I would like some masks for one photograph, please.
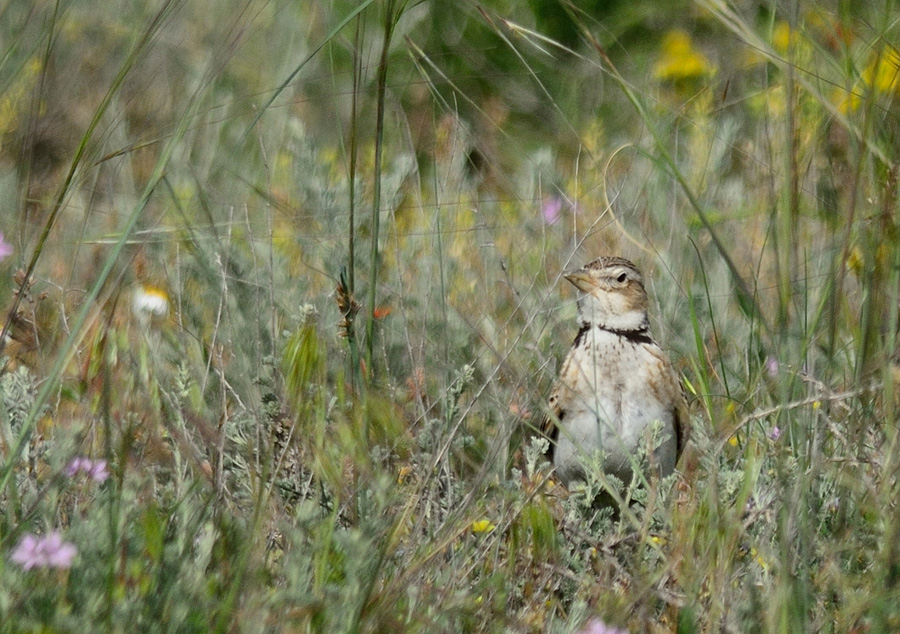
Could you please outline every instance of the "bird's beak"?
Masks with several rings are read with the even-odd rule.
[[[589,292],[595,285],[591,276],[583,269],[577,269],[564,273],[564,277],[581,291],[584,292]]]

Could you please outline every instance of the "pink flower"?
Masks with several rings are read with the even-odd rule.
[[[87,458],[77,457],[70,461],[65,470],[65,475],[69,477],[74,477],[80,472],[84,472],[97,483],[101,483],[109,477],[108,464],[106,460],[101,460],[93,461]]]
[[[4,236],[2,232],[0,232],[0,261],[11,255],[14,251],[13,246],[6,242]]]
[[[767,357],[765,364],[766,370],[770,378],[774,378],[778,375],[780,367],[778,360],[774,357],[770,356],[771,357]]]
[[[577,634],[629,634],[627,630],[617,628],[606,625],[601,619],[593,619],[586,624],[584,628]]]
[[[72,543],[64,542],[60,533],[54,531],[43,537],[39,537],[33,534],[25,534],[14,549],[11,556],[12,561],[22,566],[24,570],[29,570],[34,567],[57,568],[66,569],[71,567],[73,559],[77,553],[77,549]]]
[[[776,441],[781,437],[782,431],[776,424],[768,434],[769,438],[774,441]]]
[[[551,225],[558,222],[563,208],[563,200],[556,196],[552,196],[544,200],[542,208],[542,215],[545,223]]]

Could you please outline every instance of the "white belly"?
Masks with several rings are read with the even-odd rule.
[[[650,425],[656,420],[662,423],[661,443],[653,455],[652,462],[662,476],[674,471],[676,456],[673,403],[670,396],[660,395],[660,373],[669,369],[661,364],[660,357],[652,353],[647,345],[635,344],[616,335],[599,329],[591,329],[586,353],[570,360],[574,372],[568,371],[569,383],[564,390],[563,414],[554,455],[558,476],[563,483],[583,478],[584,468],[593,453],[600,449],[605,454],[604,471],[615,475],[627,484],[630,480],[635,452],[639,445],[649,446]]]

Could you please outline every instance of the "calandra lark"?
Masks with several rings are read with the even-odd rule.
[[[686,409],[679,379],[664,352],[651,336],[648,317],[648,298],[640,271],[627,259],[616,257],[599,257],[582,268],[564,274],[566,279],[578,288],[577,312],[580,328],[573,345],[561,367],[559,379],[549,399],[550,414],[544,422],[542,431],[551,443],[549,451],[558,478],[564,484],[584,479],[584,464],[596,450],[603,450],[605,471],[626,483],[630,483],[635,450],[648,441],[648,433],[655,421],[662,423],[659,445],[651,455],[650,464],[662,477],[672,472],[686,440]]]

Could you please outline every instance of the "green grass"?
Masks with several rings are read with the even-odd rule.
[[[7,207],[0,230],[15,252],[0,263],[0,293],[7,313],[0,397],[0,632],[580,632],[592,618],[635,632],[893,632],[899,628],[896,395],[891,360],[896,347],[900,254],[898,228],[898,7],[804,2],[732,6],[711,0],[662,8],[656,3],[357,2],[155,1],[103,6],[61,0],[0,6],[0,192]],[[560,359],[574,335],[574,302],[560,272],[602,254],[623,254],[643,267],[653,301],[652,327],[685,379],[695,433],[678,477],[624,490],[632,504],[615,521],[586,502],[604,481],[598,472],[571,494],[556,484],[533,439]],[[13,557],[25,535],[55,532],[78,549],[70,568],[23,568]],[[74,456],[108,461],[110,477],[101,482],[65,473]],[[139,307],[163,294],[167,314]]]

